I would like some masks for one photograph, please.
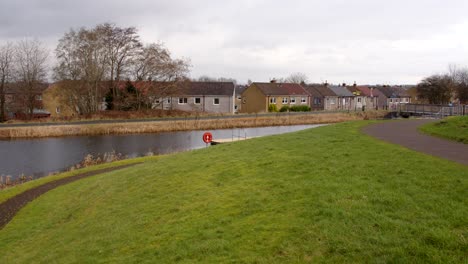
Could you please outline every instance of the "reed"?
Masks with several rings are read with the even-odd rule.
[[[378,119],[384,116],[385,112],[376,112],[344,113],[334,113],[291,115],[263,116],[240,118],[224,118],[204,120],[202,119],[191,119],[172,121],[153,121],[129,123],[94,124],[72,125],[36,126],[21,127],[9,128],[0,128],[0,138],[4,139],[25,138],[57,137],[70,136],[97,135],[126,134],[154,133],[161,132],[168,132],[194,130],[206,130],[253,127],[314,124],[335,123],[356,120]]]

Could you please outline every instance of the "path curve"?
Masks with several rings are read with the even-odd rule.
[[[0,204],[0,230],[13,219],[14,216],[25,206],[30,202],[37,198],[41,195],[51,190],[63,185],[88,177],[125,168],[133,166],[142,163],[134,163],[110,168],[102,169],[84,173],[50,182],[44,184],[28,190],[13,197]]]
[[[425,153],[434,156],[450,160],[466,165],[468,165],[468,145],[423,134],[418,131],[418,127],[425,124],[438,121],[433,119],[418,119],[414,120],[392,121],[379,123],[367,126],[363,130],[363,132],[369,135],[388,142],[401,145],[410,149]]]

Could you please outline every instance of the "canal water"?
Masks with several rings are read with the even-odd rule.
[[[101,157],[106,153],[115,152],[129,158],[150,155],[166,154],[202,148],[207,146],[202,140],[202,136],[205,131],[184,131],[182,132],[175,132],[151,134],[119,135],[93,136],[85,136],[18,140],[0,140],[0,175],[9,175],[15,178],[23,174],[27,176],[40,177],[57,172],[65,171],[82,161],[86,155],[90,154],[96,157]],[[320,126],[321,125],[300,125],[296,126],[284,126],[235,129],[211,130],[214,142],[218,139],[249,138],[292,132]]]

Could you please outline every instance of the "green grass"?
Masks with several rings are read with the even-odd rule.
[[[420,130],[425,133],[436,136],[449,139],[468,144],[468,116],[460,116],[456,117],[450,117],[443,120],[439,122],[427,124],[421,127]]]
[[[36,179],[32,181],[27,182],[23,184],[12,186],[0,191],[0,203],[1,203],[21,193],[34,188],[42,185],[46,183],[64,178],[71,177],[80,174],[97,170],[115,167],[123,165],[132,164],[143,162],[159,158],[158,156],[152,156],[150,157],[139,157],[141,158],[128,159],[110,163],[105,163],[76,170],[71,171],[53,175]]]
[[[53,190],[26,206],[0,233],[0,263],[85,263],[108,262],[112,263],[237,262],[244,263],[323,262],[360,263],[364,262],[387,263],[459,263],[466,262],[468,257],[468,167],[408,150],[401,147],[382,142],[361,134],[360,129],[367,122],[355,122],[335,125],[288,134],[254,139],[180,154],[165,156],[137,166],[84,179]]]

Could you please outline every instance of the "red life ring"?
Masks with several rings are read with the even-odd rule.
[[[211,143],[213,138],[212,134],[209,132],[207,132],[203,134],[203,141],[208,144],[209,143]]]

